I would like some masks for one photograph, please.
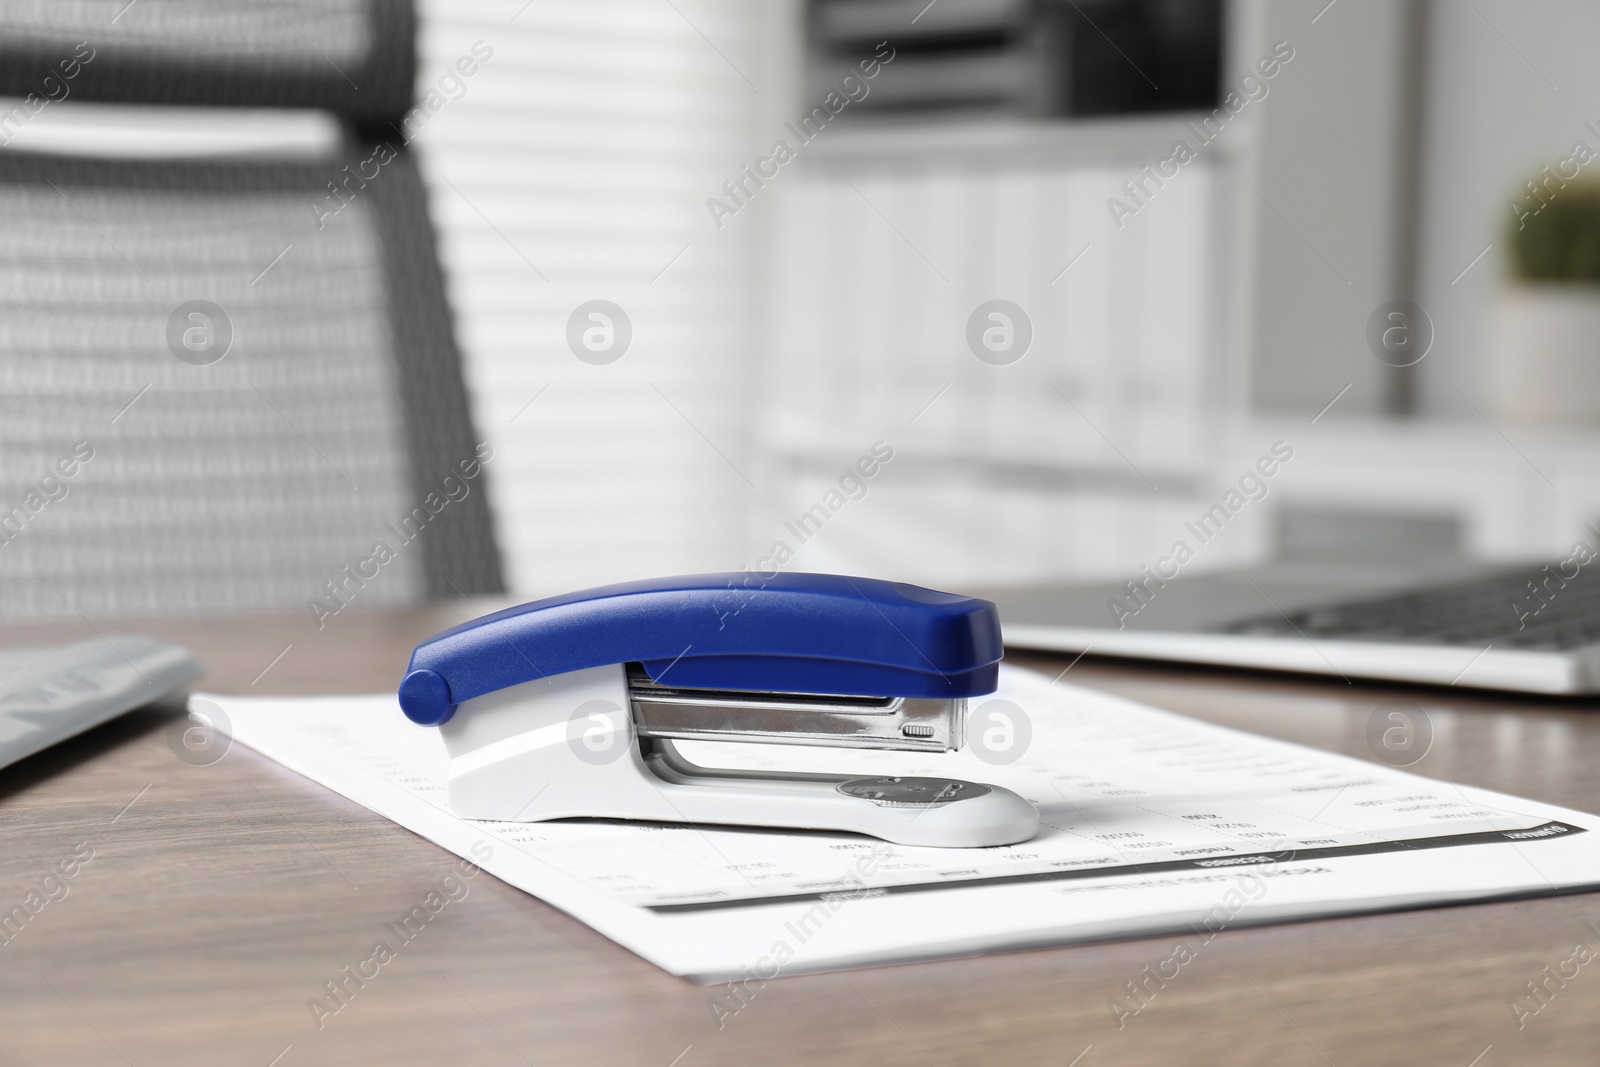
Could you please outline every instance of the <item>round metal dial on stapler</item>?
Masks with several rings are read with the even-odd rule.
[[[925,777],[875,777],[852,780],[838,785],[838,791],[846,795],[870,800],[882,806],[901,807],[928,806],[984,796],[992,792],[989,786],[957,780]]]

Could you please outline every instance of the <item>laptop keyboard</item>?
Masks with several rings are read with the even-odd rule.
[[[1459,583],[1325,605],[1294,612],[1265,614],[1217,627],[1221,633],[1432,645],[1465,646],[1560,652],[1600,642],[1600,580],[1584,568],[1563,584],[1557,564],[1547,569],[1524,568]]]

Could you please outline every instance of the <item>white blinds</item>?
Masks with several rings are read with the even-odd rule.
[[[424,0],[418,98],[436,89],[440,103],[417,134],[478,428],[497,450],[489,468],[498,534],[512,592],[531,595],[631,577],[738,566],[752,490],[742,441],[750,327],[750,227],[712,228],[703,202],[749,155],[758,95],[740,72],[752,70],[760,6],[736,0]],[[567,319],[580,304],[603,299],[621,307],[632,324],[632,341],[620,360],[600,366],[578,359],[567,345]],[[450,73],[479,40],[493,52],[470,77]]]

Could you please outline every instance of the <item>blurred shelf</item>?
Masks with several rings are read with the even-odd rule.
[[[864,116],[850,118],[825,128],[806,148],[807,159],[818,165],[852,164],[867,161],[1024,163],[1029,161],[1056,162],[1066,159],[1076,163],[1116,162],[1141,166],[1166,157],[1180,138],[1193,147],[1198,137],[1188,123],[1197,124],[1211,112],[1200,111],[1111,118],[1022,119]],[[1253,124],[1231,121],[1224,133],[1200,149],[1201,154],[1225,161],[1245,156],[1252,146]]]

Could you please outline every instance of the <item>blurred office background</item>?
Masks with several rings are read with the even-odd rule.
[[[1520,399],[1497,387],[1517,350],[1511,202],[1543,203],[1521,184],[1600,141],[1599,12],[1572,0],[728,0],[420,0],[415,98],[427,108],[409,150],[426,189],[475,437],[493,447],[483,472],[500,574],[474,573],[464,591],[534,596],[632,576],[759,566],[781,541],[784,568],[868,573],[945,586],[1134,576],[1280,440],[1294,455],[1196,558],[1196,570],[1278,558],[1339,561],[1562,556],[1600,513],[1600,375],[1530,363]],[[316,155],[337,139],[338,123],[316,112],[158,110],[66,98],[7,132],[3,156]],[[333,538],[227,605],[299,610],[417,500],[383,462],[406,428],[382,412],[333,403],[303,436],[354,469],[368,496]],[[20,500],[76,429],[24,420],[27,344],[5,331],[12,420],[0,505]],[[20,550],[104,507],[116,463],[87,464],[69,496],[39,513],[0,553],[6,575],[73,563]],[[598,299],[622,309],[632,338],[615,361],[580,358],[568,337],[574,311]],[[80,0],[73,12],[149,41],[173,32],[171,0]],[[1029,340],[1021,359],[982,358],[969,339],[973,313],[995,299],[1021,310]],[[361,606],[453,595],[403,562],[359,597]],[[241,0],[223,7],[298,27],[352,3]],[[178,412],[139,429],[137,405],[113,423],[94,415],[101,455]],[[287,497],[292,525],[316,525],[326,499],[321,489]],[[14,0],[0,30],[22,35],[49,7]],[[43,593],[5,605],[11,616],[72,613]],[[96,605],[101,615],[177,608],[159,599]],[[1405,300],[1402,344],[1374,345],[1389,327],[1391,303]],[[26,223],[42,202],[8,197],[7,226]],[[39,300],[16,265],[8,300]],[[245,337],[217,372],[254,358]],[[364,388],[338,374],[317,389]],[[143,513],[167,506],[155,482]],[[350,415],[366,429],[335,443]]]

